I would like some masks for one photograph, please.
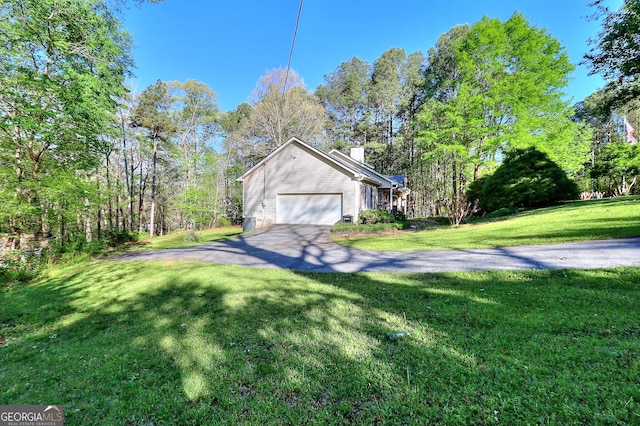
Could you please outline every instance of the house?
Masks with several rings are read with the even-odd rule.
[[[380,208],[403,210],[406,214],[407,196],[410,191],[404,186],[404,176],[386,176],[377,172],[364,162],[364,147],[352,148],[350,157],[336,150],[326,153],[315,148],[296,138],[291,138],[265,158],[237,179],[243,183],[243,215],[247,229],[275,224],[315,224],[330,225],[347,220],[357,221],[361,211]]]

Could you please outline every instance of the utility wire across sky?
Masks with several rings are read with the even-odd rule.
[[[295,28],[294,32],[290,51],[286,71],[285,78],[282,95],[283,99],[286,92],[290,68],[297,34],[303,5],[303,0],[300,0],[300,2],[297,16]]]

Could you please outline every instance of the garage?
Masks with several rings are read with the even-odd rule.
[[[277,194],[276,219],[276,223],[281,224],[309,224],[332,225],[342,220],[342,194],[330,193],[319,194],[315,193],[313,194]]]

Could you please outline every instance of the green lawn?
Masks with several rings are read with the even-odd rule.
[[[174,232],[163,236],[145,240],[134,246],[136,249],[153,250],[187,247],[218,241],[233,237],[242,233],[242,227],[224,227],[198,231],[196,231],[197,241],[193,239],[194,233],[187,231]]]
[[[0,335],[5,342],[0,348],[0,404],[64,404],[66,424],[174,425],[369,424],[640,424],[640,286],[640,268],[584,271],[535,271],[435,274],[366,274],[308,273],[192,263],[100,261],[55,270],[34,283],[5,286],[0,291]],[[409,336],[392,342],[386,334],[407,329]]]
[[[640,196],[597,200],[581,201],[554,207],[523,212],[508,218],[457,227],[435,227],[417,232],[394,233],[396,235],[343,237],[334,235],[333,239],[341,244],[367,250],[380,250],[403,251],[502,247],[628,237],[640,237]]]

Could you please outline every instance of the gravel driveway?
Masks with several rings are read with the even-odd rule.
[[[434,272],[521,269],[587,269],[626,266],[640,266],[640,238],[620,239],[538,246],[507,247],[503,248],[410,252],[383,252],[365,251],[342,246],[331,241],[329,237],[330,227],[306,225],[278,225],[255,231],[228,240],[186,248],[130,253],[114,258],[128,260],[155,260],[188,259],[220,264],[231,264],[249,267],[266,267],[325,272]]]

